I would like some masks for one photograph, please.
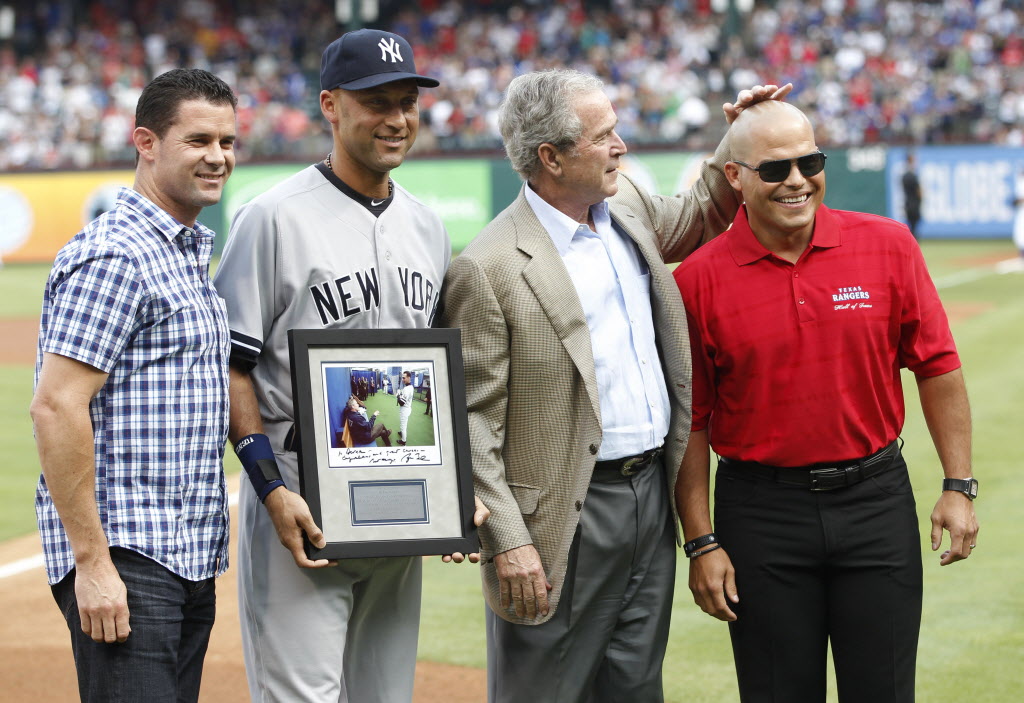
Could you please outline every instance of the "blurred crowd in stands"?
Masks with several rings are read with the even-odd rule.
[[[568,65],[601,76],[619,115],[619,132],[631,147],[669,145],[692,149],[712,148],[725,130],[719,105],[733,99],[738,89],[760,83],[795,83],[791,99],[813,116],[819,141],[826,145],[961,143],[1024,144],[1024,0],[953,0],[921,2],[866,0],[659,0],[549,1],[379,0],[379,19],[368,24],[403,34],[414,45],[419,71],[441,79],[441,88],[423,92],[419,152],[448,153],[499,149],[496,116],[503,89],[518,72]],[[319,58],[324,47],[346,29],[335,20],[336,0],[179,0],[0,0],[0,170],[85,168],[132,164],[131,132],[136,98],[151,77],[173,66],[204,66],[234,86],[239,95],[240,160],[315,159],[329,149],[329,134],[319,113]]]

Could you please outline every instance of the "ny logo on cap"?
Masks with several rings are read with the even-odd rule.
[[[392,63],[403,61],[400,51],[401,47],[393,38],[382,39],[379,41],[378,45],[381,50],[381,60],[386,62],[388,54],[390,55]]]

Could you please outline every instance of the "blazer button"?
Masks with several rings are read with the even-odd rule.
[[[581,511],[583,505],[582,501],[577,501],[576,500],[575,507],[577,511]]]
[[[589,446],[589,450],[592,455],[596,454],[599,448],[595,445],[597,444],[592,444]]]

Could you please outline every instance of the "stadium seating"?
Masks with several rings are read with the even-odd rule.
[[[908,2],[836,0],[758,2],[751,13],[733,17],[711,10],[727,4],[708,0],[569,2],[380,1],[380,27],[404,34],[416,49],[419,69],[442,80],[441,88],[423,91],[419,152],[481,151],[498,149],[497,110],[505,86],[518,72],[569,65],[603,77],[620,119],[619,132],[631,147],[671,144],[697,150],[713,147],[725,129],[718,108],[740,89],[760,82],[795,83],[792,98],[810,113],[822,144],[841,146],[877,143],[1024,143],[1024,4],[1019,0]],[[320,51],[345,28],[335,22],[333,0],[295,0],[253,3],[201,0],[174,3],[104,0],[87,2],[17,2],[11,35],[0,40],[0,170],[130,166],[135,155],[130,142],[135,102],[144,83],[165,69],[185,65],[209,68],[235,87],[239,97],[240,160],[316,159],[330,143],[318,107]]]

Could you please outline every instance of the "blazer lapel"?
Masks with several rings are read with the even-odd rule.
[[[651,273],[652,281],[670,278],[662,257],[650,235],[630,209],[620,205],[612,204],[610,208],[611,217],[622,229],[636,245],[647,263]]]
[[[611,216],[637,246],[648,265],[651,277],[651,301],[656,338],[662,357],[662,362],[671,388],[680,382],[673,379],[685,379],[684,384],[689,382],[691,372],[689,363],[687,327],[685,314],[680,294],[673,278],[651,236],[628,207],[612,204],[610,210]],[[681,338],[677,339],[673,334],[663,334],[668,330],[681,331]]]
[[[519,249],[532,258],[523,268],[523,277],[544,311],[562,344],[582,377],[596,417],[600,418],[599,398],[590,333],[578,295],[567,269],[552,240],[521,193],[511,214],[516,227],[517,242]]]

